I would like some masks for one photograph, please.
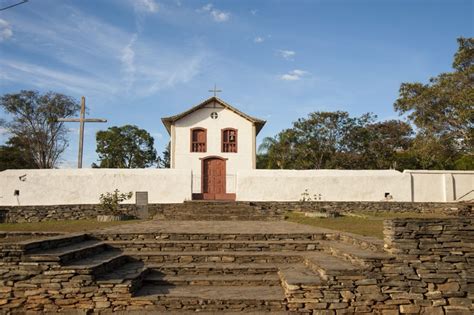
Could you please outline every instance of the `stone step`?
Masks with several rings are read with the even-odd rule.
[[[89,274],[97,276],[107,273],[126,263],[131,260],[119,250],[107,250],[98,254],[72,262],[66,264],[61,267],[67,270],[74,270],[80,274]]]
[[[277,312],[285,310],[285,297],[281,286],[176,286],[165,286],[147,285],[138,291],[127,310],[133,310],[138,309],[162,311],[191,311],[228,312],[226,311],[239,312]]]
[[[175,252],[149,251],[125,251],[124,253],[129,256],[142,261],[148,264],[153,263],[171,262],[174,263],[200,263],[209,262],[232,263],[289,263],[302,261],[301,252],[272,252],[238,251],[231,252],[215,251]]]
[[[327,280],[331,280],[336,277],[345,276],[353,276],[359,274],[360,266],[356,266],[349,262],[340,258],[332,256],[328,253],[314,251],[305,255],[304,262],[310,269],[316,272],[320,275],[322,279]]]
[[[108,245],[129,251],[313,251],[319,248],[317,241],[298,240],[268,241],[264,240],[260,241],[232,240],[155,240],[135,241],[107,241]]]
[[[273,216],[249,214],[250,215],[228,215],[224,214],[220,215],[214,214],[191,214],[187,215],[173,214],[165,215],[162,217],[166,220],[180,220],[187,221],[191,220],[208,221],[261,221],[282,220],[285,218],[282,216]]]
[[[324,281],[318,273],[312,270],[307,266],[303,264],[291,264],[293,265],[280,266],[278,273],[282,282],[283,287],[292,290],[297,290],[301,289],[301,286],[320,286]]]
[[[25,261],[44,262],[57,262],[63,264],[73,260],[77,260],[100,253],[107,249],[107,245],[99,241],[95,240],[88,240],[80,242],[71,244],[71,245],[45,250],[38,250],[29,254],[25,256]]]
[[[128,262],[114,269],[107,273],[96,276],[95,282],[99,285],[99,288],[106,288],[110,289],[112,293],[129,294],[123,297],[131,297],[134,292],[141,288],[144,278],[149,274],[150,270],[143,262]]]
[[[87,240],[89,238],[87,234],[81,233],[71,234],[66,236],[64,235],[55,236],[37,240],[28,240],[23,242],[19,242],[18,245],[24,250],[26,254],[33,253],[38,251],[52,249],[67,246]]]
[[[163,233],[159,232],[153,233],[149,232],[145,233],[111,233],[110,232],[103,234],[98,234],[95,236],[106,242],[113,241],[149,241],[153,240],[176,241],[180,240],[185,241],[189,240],[192,241],[244,241],[314,241],[325,240],[327,236],[327,233],[263,233],[259,234],[243,233]]]
[[[323,296],[323,291],[327,291],[328,286],[318,273],[312,270],[303,264],[293,264],[289,266],[282,266],[278,274],[281,280],[281,284],[284,290],[287,302],[288,309],[293,311],[305,309],[305,312],[312,313],[312,309],[314,305],[315,299],[319,298]]]
[[[155,270],[149,273],[144,280],[144,285],[164,285],[171,286],[169,285],[178,286],[188,285],[209,286],[280,286],[280,279],[276,273],[272,274],[256,275],[236,274],[230,275],[211,275],[207,274],[193,275],[167,275],[159,271]]]
[[[278,264],[248,263],[229,263],[209,262],[207,263],[169,263],[151,264],[147,265],[150,270],[157,270],[162,273],[168,275],[270,275],[278,273]]]
[[[350,244],[342,242],[334,241],[322,241],[321,246],[323,250],[337,257],[342,258],[354,264],[366,267],[379,266],[381,261],[384,261],[392,259],[392,256],[387,253],[380,251],[375,251],[368,249],[363,249],[357,246]]]
[[[166,215],[173,214],[227,214],[231,215],[240,214],[248,214],[269,215],[277,215],[277,212],[258,209],[251,208],[247,209],[237,208],[201,208],[197,209],[193,208],[184,208],[182,209],[166,209],[161,212],[163,214],[168,214]]]

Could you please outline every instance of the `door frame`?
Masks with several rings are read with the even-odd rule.
[[[227,167],[226,162],[229,158],[224,158],[220,156],[212,155],[200,158],[201,162],[201,194],[192,194],[193,200],[224,200],[233,201],[237,198],[235,193],[228,193],[226,192],[222,194],[208,194],[204,193],[204,167],[206,160],[213,159],[218,159],[224,161],[224,190],[226,191],[227,187],[226,183]]]

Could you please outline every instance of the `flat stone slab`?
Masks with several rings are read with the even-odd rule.
[[[133,233],[183,233],[188,234],[192,233],[227,234],[280,234],[295,233],[332,234],[338,231],[290,222],[282,221],[190,221],[161,221],[155,220],[134,224],[130,224],[112,227],[96,231],[102,234],[111,233],[118,233],[122,234]]]
[[[364,260],[362,261],[368,260],[389,259],[393,257],[391,255],[381,251],[374,251],[367,249],[362,249],[356,246],[342,242],[332,241],[322,241],[321,246],[330,248],[340,253],[351,256],[357,259]]]
[[[292,285],[320,285],[322,281],[321,277],[313,271],[306,266],[302,264],[293,264],[288,266],[281,266],[279,273],[287,284]]]
[[[285,297],[283,290],[280,286],[196,286],[145,286],[138,291],[133,299],[143,299],[148,300],[161,297],[180,298],[193,298],[209,300],[250,300],[254,301],[258,300],[273,301],[283,301]]]

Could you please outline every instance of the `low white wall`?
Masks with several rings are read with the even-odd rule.
[[[191,171],[174,169],[79,169],[55,169],[51,170],[7,170],[0,173],[0,205],[46,205],[69,204],[98,204],[100,193],[111,192],[116,189],[125,192],[147,191],[149,203],[176,203],[191,199]],[[19,196],[14,196],[14,190],[19,190]],[[135,203],[135,196],[127,202]]]
[[[385,193],[390,193],[393,201],[408,202],[448,202],[474,199],[474,171],[429,171],[407,170],[402,173],[394,170],[241,170],[233,177],[228,179],[228,192],[235,192],[238,201],[299,201],[306,188],[312,200],[331,201],[383,201]],[[195,192],[199,191],[198,178],[192,179],[191,170],[169,169],[87,169],[77,170],[56,169],[52,170],[9,170],[0,172],[0,205],[8,206],[17,205],[94,204],[98,203],[100,194],[118,189],[123,192],[148,191],[149,203],[178,203],[191,199],[193,183]],[[14,196],[14,190],[19,190],[20,196]],[[134,203],[136,198],[132,198],[128,203]]]
[[[455,171],[443,170],[437,171],[415,170],[405,170],[403,173],[410,174],[413,188],[412,187],[413,201],[418,202],[428,201],[437,202],[462,201],[474,199],[474,171]]]
[[[306,188],[313,201],[315,195],[323,201],[383,201],[385,193],[390,193],[395,201],[411,201],[410,175],[391,170],[284,170],[252,170],[237,172],[237,200],[246,201],[299,201]]]

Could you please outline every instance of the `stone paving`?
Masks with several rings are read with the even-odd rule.
[[[277,234],[300,233],[312,233],[316,234],[327,233],[334,233],[334,230],[327,229],[283,221],[191,221],[153,220],[134,224],[130,224],[112,227],[96,231],[102,234],[111,233],[120,233],[124,234],[131,233],[186,233],[193,234],[202,233],[217,234],[221,233],[232,234]]]
[[[398,314],[413,313],[436,314],[469,314],[473,311],[472,302],[474,295],[474,271],[472,258],[473,222],[470,218],[448,221],[409,220],[386,226],[386,251],[381,241],[366,237],[282,221],[168,221],[158,220],[108,228],[88,233],[54,237],[5,245],[0,253],[0,313],[32,313],[84,311],[138,313],[176,313],[199,312],[210,313],[333,314]]]

